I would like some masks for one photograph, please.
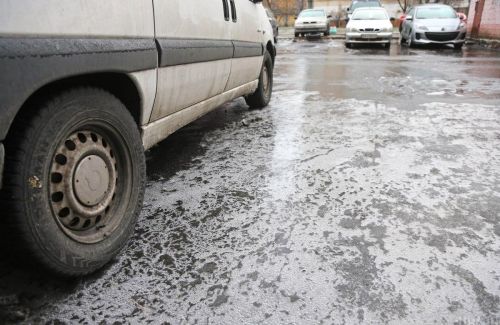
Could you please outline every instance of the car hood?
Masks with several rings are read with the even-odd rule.
[[[296,23],[326,23],[327,21],[328,20],[324,17],[305,17],[301,18],[299,17],[296,21]]]
[[[347,28],[358,28],[356,29],[365,28],[379,28],[377,29],[384,28],[392,28],[392,23],[388,20],[354,20],[350,19],[347,25]]]
[[[461,22],[459,18],[452,18],[450,19],[415,19],[415,25],[428,27],[427,28],[431,31],[456,31],[460,23]]]

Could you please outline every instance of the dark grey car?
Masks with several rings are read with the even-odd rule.
[[[266,7],[266,12],[270,22],[273,30],[275,44],[276,43],[278,42],[279,28],[277,20],[274,15],[274,14],[271,9],[267,8]]]
[[[465,41],[466,33],[466,25],[458,16],[453,8],[446,5],[433,4],[417,6],[411,9],[406,16],[401,33],[401,43],[406,43],[409,47],[419,44],[428,44],[432,43],[441,44],[453,44],[456,49],[461,49]]]

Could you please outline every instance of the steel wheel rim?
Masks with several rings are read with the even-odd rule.
[[[97,123],[93,125],[79,127],[77,131],[70,132],[68,136],[64,137],[52,157],[50,167],[50,173],[49,200],[53,216],[60,229],[68,236],[75,241],[86,244],[98,243],[108,237],[119,225],[123,216],[122,206],[126,204],[130,186],[125,177],[118,177],[122,175],[126,175],[131,172],[131,159],[126,150],[120,149],[120,136],[112,127]]]

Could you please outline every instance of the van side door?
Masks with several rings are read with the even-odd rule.
[[[233,53],[233,45],[231,41],[231,22],[229,16],[229,10],[222,0],[175,0],[153,0],[155,17],[155,31],[157,43],[160,53],[157,94],[150,123],[210,98],[223,93],[229,78]]]
[[[248,0],[222,0],[228,2],[231,10],[231,20],[233,25],[231,29],[231,35],[234,46],[234,57],[232,60],[230,77],[226,87],[226,91],[256,80],[259,78],[263,62],[263,36],[264,30],[261,25],[262,21],[261,16],[262,4],[257,4]]]

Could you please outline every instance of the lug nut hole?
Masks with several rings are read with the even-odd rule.
[[[51,182],[53,183],[57,183],[55,184],[62,182],[63,178],[62,174],[58,173],[52,173],[51,176]]]
[[[94,133],[91,133],[91,138],[93,142],[97,142],[98,140],[97,134],[96,136]]]
[[[62,192],[56,192],[51,195],[51,197],[52,201],[56,203],[59,202],[61,202],[63,200],[64,196]]]
[[[74,151],[76,148],[76,144],[71,140],[67,140],[65,143],[66,148],[71,151]]]
[[[55,161],[60,165],[65,165],[67,162],[67,157],[62,154],[58,154],[57,156],[56,154]]]
[[[59,211],[58,215],[60,218],[64,218],[68,216],[69,216],[70,212],[70,209],[66,207]]]
[[[82,227],[84,228],[88,228],[90,226],[91,222],[91,221],[87,219],[84,223]]]
[[[79,224],[80,220],[78,217],[74,217],[76,218],[73,218],[69,224],[72,227],[74,227]]]
[[[82,133],[78,133],[77,135],[80,142],[82,143],[86,143],[87,139],[85,135]]]

